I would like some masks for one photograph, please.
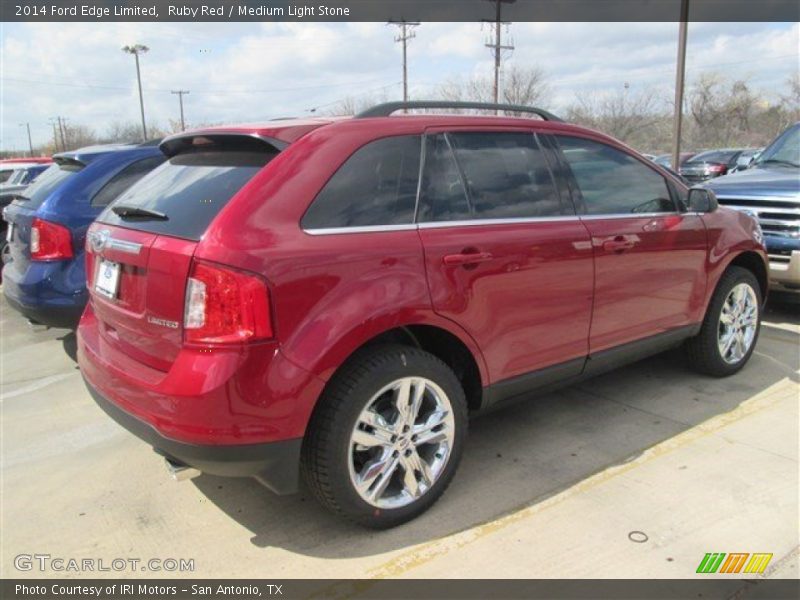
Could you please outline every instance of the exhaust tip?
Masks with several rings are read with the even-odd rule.
[[[197,476],[201,473],[198,469],[189,466],[175,461],[165,457],[165,464],[169,474],[172,479],[177,482],[189,480]]]

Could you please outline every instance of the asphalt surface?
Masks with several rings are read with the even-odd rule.
[[[182,576],[189,577],[335,578],[358,577],[691,578],[706,552],[764,552],[774,554],[763,577],[800,576],[798,479],[800,374],[800,305],[770,304],[758,346],[748,366],[733,378],[712,380],[687,370],[680,351],[667,353],[473,421],[464,460],[450,489],[430,511],[412,523],[386,532],[367,531],[341,522],[318,506],[308,493],[277,498],[254,481],[202,476],[180,484],[170,481],[160,457],[109,419],[88,397],[75,362],[75,334],[67,330],[32,331],[23,318],[0,300],[0,422],[2,442],[0,540],[0,577]],[[48,554],[53,557],[101,560],[108,566],[113,559],[193,559],[194,570],[180,573],[128,567],[118,572],[19,571],[14,558],[21,554]]]

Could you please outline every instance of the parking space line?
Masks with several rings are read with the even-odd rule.
[[[38,390],[68,378],[76,374],[75,372],[57,374],[42,378],[30,384],[13,391],[0,394],[0,402]]]
[[[373,579],[396,578],[431,561],[480,540],[509,526],[529,518],[555,506],[576,495],[585,492],[635,468],[679,449],[710,434],[715,434],[746,417],[771,407],[786,398],[787,393],[794,393],[796,386],[789,378],[785,378],[756,396],[744,402],[730,412],[716,416],[644,451],[628,462],[611,467],[577,483],[571,487],[540,502],[529,503],[498,518],[444,538],[425,543],[399,555],[370,570],[367,575]]]

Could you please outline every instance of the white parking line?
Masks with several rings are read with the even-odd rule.
[[[74,372],[70,372],[48,376],[38,380],[30,384],[17,389],[13,391],[0,394],[0,402],[41,389],[50,385],[66,379],[74,375]]]

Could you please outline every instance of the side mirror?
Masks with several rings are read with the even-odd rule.
[[[688,198],[688,204],[690,212],[706,213],[715,211],[718,207],[718,201],[714,192],[708,188],[698,187],[693,187],[689,189]]]

